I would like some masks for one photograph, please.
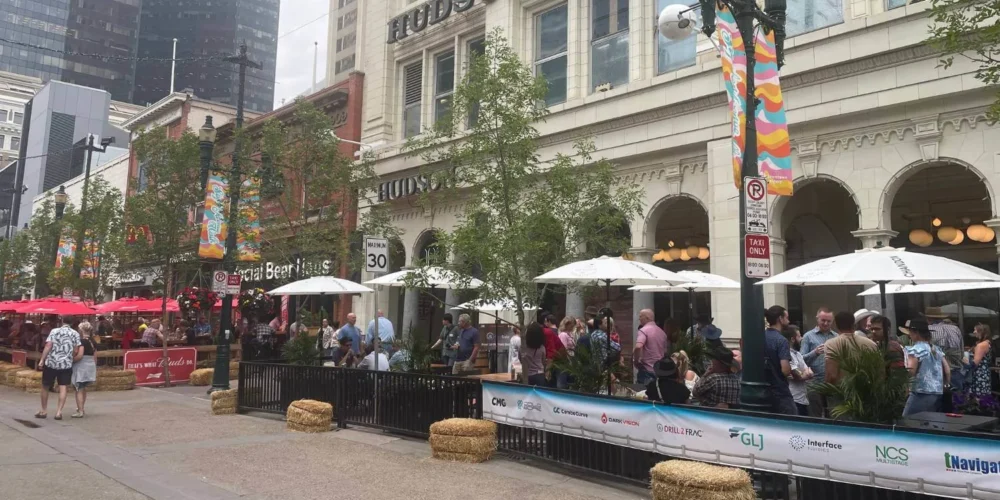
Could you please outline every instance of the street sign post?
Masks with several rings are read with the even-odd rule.
[[[744,185],[746,190],[745,203],[746,225],[746,232],[760,234],[768,234],[767,184],[766,179],[761,177],[744,177]]]
[[[365,255],[366,271],[374,273],[386,273],[388,270],[388,248],[389,244],[387,239],[381,238],[365,237]]]
[[[770,277],[770,241],[768,235],[761,235],[747,234],[745,237],[745,273],[747,277],[754,278],[765,278]]]
[[[221,270],[213,272],[212,289],[213,292],[219,294],[225,294],[227,289],[227,273]]]
[[[242,277],[240,274],[229,274],[226,278],[226,293],[232,295],[239,295],[241,291],[241,287]]]

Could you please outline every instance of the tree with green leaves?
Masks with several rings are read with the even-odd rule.
[[[109,279],[118,271],[123,259],[125,250],[125,241],[123,217],[124,211],[121,191],[114,187],[102,176],[96,176],[89,179],[87,206],[87,211],[83,214],[71,203],[67,204],[63,222],[67,227],[72,228],[74,241],[82,231],[85,235],[83,245],[77,245],[74,257],[63,261],[62,266],[51,275],[49,282],[53,290],[61,290],[67,287],[81,292],[83,298],[98,303],[102,301],[109,284]],[[82,271],[79,279],[74,273],[74,261],[77,257],[82,259]]]
[[[934,21],[931,30],[931,43],[946,53],[941,63],[946,69],[953,64],[956,57],[966,58],[978,66],[974,77],[987,86],[995,86],[1000,83],[1000,23],[996,22],[1000,14],[1000,0],[932,0],[931,15]],[[1000,92],[988,112],[988,118],[991,122],[1000,120]]]
[[[438,233],[439,256],[451,255],[453,259],[435,263],[454,271],[463,281],[473,276],[483,281],[476,293],[486,301],[513,299],[520,327],[526,325],[524,304],[539,304],[546,290],[532,278],[565,263],[602,254],[622,255],[630,244],[619,228],[641,214],[641,191],[637,185],[618,180],[609,161],[594,158],[595,146],[589,139],[576,142],[573,154],[560,154],[545,160],[539,154],[537,124],[545,120],[546,81],[520,60],[498,29],[488,34],[483,55],[474,55],[461,82],[456,86],[450,111],[423,134],[407,143],[409,153],[422,158],[434,180],[464,191],[458,225],[451,230]],[[421,201],[432,211],[445,195],[455,203],[455,193],[424,193]],[[416,273],[412,286],[420,286],[420,274]]]
[[[19,296],[30,293],[34,286],[33,274],[31,271],[32,259],[34,255],[33,248],[32,235],[30,231],[19,231],[11,238],[0,242],[0,269],[5,270],[2,277],[4,296]]]
[[[43,297],[53,295],[53,290],[50,284],[50,278],[54,275],[56,254],[59,241],[65,226],[65,219],[57,219],[54,197],[49,195],[42,200],[41,204],[33,213],[27,230],[21,231],[27,234],[31,249],[27,262],[32,269],[34,278],[32,284],[36,297]]]

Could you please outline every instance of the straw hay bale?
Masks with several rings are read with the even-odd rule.
[[[495,437],[497,433],[497,427],[496,423],[489,421],[477,419],[455,418],[452,418],[433,423],[430,427],[430,433],[440,435],[478,437],[487,436]]]
[[[17,377],[16,386],[30,393],[39,393],[42,389],[42,372],[35,370],[21,370],[17,372]]]
[[[231,400],[235,401],[237,398],[237,389],[229,389],[231,390],[220,391],[216,391],[212,392],[211,397],[211,401],[214,402],[221,400]]]
[[[5,364],[0,367],[0,385],[14,385],[17,371],[25,369],[25,367],[16,365],[9,364]]]
[[[211,394],[211,409],[213,415],[222,415],[235,414],[238,406],[237,399],[237,389],[231,389],[224,391],[216,391]]]
[[[288,421],[286,424],[286,428],[291,431],[311,433],[317,433],[326,432],[330,430],[330,425],[322,426],[314,426],[306,425]]]
[[[121,378],[126,379],[135,379],[135,370],[107,369],[104,370],[98,370],[97,375],[98,379],[117,379]]]
[[[211,384],[214,373],[214,369],[210,368],[206,368],[204,369],[198,369],[193,371],[190,376],[190,385],[195,386],[206,386]]]
[[[653,500],[672,500],[680,498],[687,500],[755,500],[756,496],[749,473],[741,469],[713,465],[704,463],[679,460],[672,460],[659,463],[651,469]]]
[[[433,450],[444,452],[470,454],[480,456],[490,454],[497,449],[497,443],[494,437],[490,436],[473,437],[465,436],[452,436],[448,435],[430,434],[429,441]]]
[[[490,459],[492,452],[480,455],[463,453],[457,453],[433,450],[432,448],[432,457],[437,459],[454,462],[475,463],[481,463]]]
[[[332,416],[332,405],[329,403],[313,400],[304,399],[292,402],[289,406],[289,408],[293,408],[314,414]]]
[[[98,369],[97,374],[96,381],[86,389],[93,391],[122,391],[134,389],[136,382],[135,370],[107,369]]]
[[[229,372],[230,380],[234,380],[238,378],[239,370],[239,361],[233,361],[229,363]]]

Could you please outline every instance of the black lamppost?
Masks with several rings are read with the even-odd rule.
[[[701,8],[703,21],[702,32],[710,38],[715,30],[715,7],[717,2],[724,4],[734,16],[744,44],[747,63],[746,74],[746,94],[743,99],[745,122],[743,155],[740,176],[745,177],[757,177],[759,173],[755,122],[757,103],[754,90],[755,42],[755,29],[773,30],[775,35],[776,55],[779,68],[783,63],[783,52],[786,0],[766,0],[763,11],[754,0],[699,0],[699,5],[689,8],[682,6],[669,6],[660,13],[658,24],[659,32],[668,39],[678,39],[693,35],[694,29],[692,10]],[[741,335],[743,362],[741,397],[741,406],[748,409],[761,410],[770,410],[769,385],[765,376],[764,357],[764,301],[762,288],[755,284],[760,280],[746,276],[746,250],[743,244],[747,234],[745,209],[746,189],[744,184],[739,193],[740,201],[739,224],[742,249],[740,255],[741,283]]]
[[[60,223],[63,217],[65,208],[68,201],[68,196],[65,191],[64,186],[61,185],[53,197],[55,206],[54,225],[56,225],[57,229],[54,235],[53,249],[52,253],[53,263],[55,262],[58,256],[59,241],[62,231]],[[36,291],[39,285],[36,282]]]
[[[105,138],[100,140],[100,147],[94,146],[94,134],[88,136],[86,147],[87,156],[80,212],[81,220],[75,242],[75,248],[73,262],[73,275],[75,279],[79,280],[82,269],[82,263],[81,250],[84,245],[85,229],[85,214],[87,210],[87,203],[89,184],[89,179],[91,168],[93,153],[98,152],[104,153],[109,145],[115,143],[115,138],[111,137]]]
[[[200,168],[200,182],[203,192],[207,185],[208,178],[211,168],[211,163],[215,140],[217,135],[217,131],[213,125],[213,119],[212,115],[207,115],[204,124],[199,130]]]

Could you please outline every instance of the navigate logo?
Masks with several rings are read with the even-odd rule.
[[[980,458],[963,458],[957,455],[946,453],[944,455],[947,471],[974,474],[996,474],[1000,473],[1000,460],[984,460]]]
[[[657,424],[657,432],[680,435],[692,437],[703,437],[703,431],[700,429],[687,428],[668,425]]]
[[[908,450],[904,448],[889,446],[884,446],[876,445],[875,448],[876,461],[879,463],[901,466],[908,466]]]
[[[542,407],[539,403],[529,401],[517,400],[517,410],[534,411],[541,411]]]
[[[730,427],[729,432],[730,438],[738,438],[741,443],[745,446],[758,449],[758,450],[762,451],[764,447],[764,441],[763,434],[755,434],[750,432],[746,432],[746,429],[742,427]]]
[[[564,415],[583,418],[588,418],[589,415],[587,413],[581,412],[574,410],[567,409],[556,406],[557,407],[553,407],[553,413],[559,415]]]
[[[495,397],[491,399],[491,404],[494,406],[502,407],[506,407],[506,403],[505,399],[501,398],[497,398]]]
[[[833,450],[842,450],[843,448],[842,444],[826,440],[820,441],[805,438],[799,435],[794,435],[789,439],[789,444],[794,450],[799,451],[803,449],[807,449],[811,451],[826,452]]]
[[[639,427],[639,423],[636,421],[628,419],[624,419],[616,417],[609,417],[606,413],[602,413],[601,420],[602,424],[606,424],[610,423],[623,425],[635,427]]]

